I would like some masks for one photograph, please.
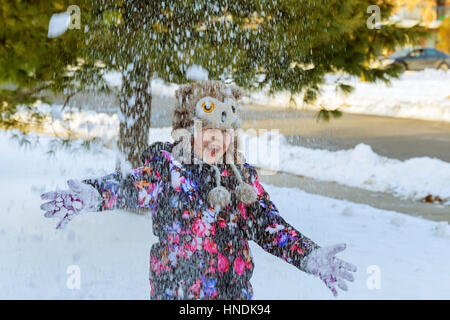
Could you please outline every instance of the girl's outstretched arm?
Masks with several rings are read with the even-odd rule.
[[[246,164],[245,166],[249,173],[249,182],[257,192],[258,196],[258,200],[249,207],[249,215],[252,226],[249,230],[252,239],[262,247],[266,251],[276,256],[281,258],[305,272],[318,277],[322,280],[335,297],[338,294],[336,285],[343,290],[347,290],[347,286],[343,280],[355,281],[351,272],[356,272],[357,268],[353,265],[335,257],[338,252],[342,251],[346,248],[346,244],[341,244],[322,248],[310,239],[302,234],[282,218],[274,204],[270,199],[269,195],[260,184],[256,170],[251,166]]]
[[[266,251],[274,255],[283,259],[303,271],[306,271],[303,266],[302,261],[309,253],[315,249],[319,248],[319,245],[301,233],[283,219],[280,215],[275,205],[270,199],[269,195],[260,184],[258,175],[256,171],[252,166],[245,164],[245,168],[249,174],[249,182],[257,193],[257,201],[248,207],[249,218],[252,222],[252,226],[249,230],[252,239]]]
[[[41,209],[46,211],[45,217],[57,217],[62,219],[56,227],[59,229],[65,226],[76,215],[88,211],[99,211],[116,209],[137,208],[150,208],[154,205],[168,178],[168,167],[166,159],[160,151],[165,149],[167,145],[158,142],[150,146],[141,156],[144,166],[132,170],[124,175],[119,172],[113,173],[103,177],[91,179],[86,179],[81,182],[74,180],[68,180],[69,190],[54,191],[42,194],[41,198],[50,201],[41,205]]]
[[[164,149],[165,144],[158,142],[150,146],[143,154],[141,158],[143,166],[132,170],[125,174],[116,172],[100,178],[88,179],[82,181],[92,186],[98,191],[102,198],[102,202],[98,209],[99,211],[117,209],[151,208],[155,202],[164,185],[170,177],[168,163],[165,157],[160,151]]]

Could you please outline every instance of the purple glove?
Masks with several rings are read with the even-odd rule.
[[[346,248],[346,244],[339,244],[336,245],[320,248],[313,251],[305,258],[304,267],[307,272],[319,277],[332,292],[334,296],[339,295],[335,287],[336,283],[340,289],[347,291],[348,289],[344,279],[350,281],[354,281],[354,276],[349,272],[356,272],[357,270],[356,266],[334,257],[337,253],[342,251]]]
[[[48,192],[41,195],[41,200],[52,200],[41,205],[40,208],[47,212],[43,215],[48,218],[55,217],[62,218],[56,228],[59,229],[63,228],[68,222],[72,220],[74,216],[87,211],[95,211],[101,199],[100,195],[96,189],[90,185],[74,180],[68,180],[67,183],[69,186],[70,190],[65,190]]]

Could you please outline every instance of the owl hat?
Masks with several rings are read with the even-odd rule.
[[[203,128],[216,128],[224,130],[229,129],[239,129],[241,126],[240,114],[241,108],[238,102],[243,92],[240,88],[234,85],[226,85],[225,83],[216,81],[203,81],[180,86],[175,95],[177,100],[174,111],[174,115],[172,124],[173,128],[172,135],[176,143],[182,143],[187,140],[183,138],[183,131],[178,129],[186,129],[192,134],[194,134],[194,123],[201,123]],[[234,161],[227,161],[231,167],[237,179],[239,184],[234,190],[237,199],[247,205],[254,203],[257,199],[257,195],[253,189],[249,184],[245,183],[237,166],[245,162],[242,155],[234,148],[234,156],[226,158]],[[215,171],[215,177],[216,187],[210,191],[207,198],[209,203],[215,208],[217,207],[224,208],[231,202],[231,196],[228,190],[221,185],[220,171],[216,165],[211,165]]]

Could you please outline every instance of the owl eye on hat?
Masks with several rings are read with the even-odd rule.
[[[195,111],[195,117],[203,122],[204,127],[221,128],[219,129],[240,128],[240,107],[235,99],[231,98],[226,98],[224,102],[209,96],[201,98],[196,104]]]
[[[177,101],[175,108],[172,126],[173,132],[178,129],[188,129],[192,134],[195,119],[202,121],[203,128],[234,129],[239,129],[241,125],[241,121],[240,116],[241,108],[238,102],[243,94],[243,90],[235,85],[229,86],[222,82],[214,81],[203,81],[180,86],[180,87],[175,93]],[[216,187],[211,190],[208,195],[208,201],[214,207],[225,207],[231,201],[231,197],[227,189],[220,185],[221,180],[219,170],[214,164]],[[235,163],[229,163],[239,183],[235,190],[235,194],[238,200],[248,205],[256,201],[257,197],[255,192],[251,186],[244,182]]]

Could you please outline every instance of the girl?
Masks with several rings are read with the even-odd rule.
[[[133,170],[124,176],[118,172],[104,177],[80,181],[68,180],[70,190],[47,192],[40,197],[50,201],[41,205],[46,217],[62,217],[57,227],[62,228],[75,216],[82,212],[132,208],[149,208],[152,213],[153,231],[160,241],[152,246],[150,254],[150,283],[152,299],[252,299],[253,291],[249,281],[254,267],[248,241],[253,240],[266,251],[285,260],[299,269],[320,278],[336,297],[338,288],[348,290],[344,280],[353,281],[352,272],[356,272],[356,267],[335,257],[337,253],[345,249],[345,244],[322,248],[286,222],[282,217],[259,181],[257,172],[252,166],[244,162],[237,150],[232,130],[240,128],[240,109],[237,104],[242,92],[239,88],[218,82],[207,81],[182,86],[176,91],[177,103],[174,114],[172,135],[176,143],[154,143],[141,156],[143,166]]]

